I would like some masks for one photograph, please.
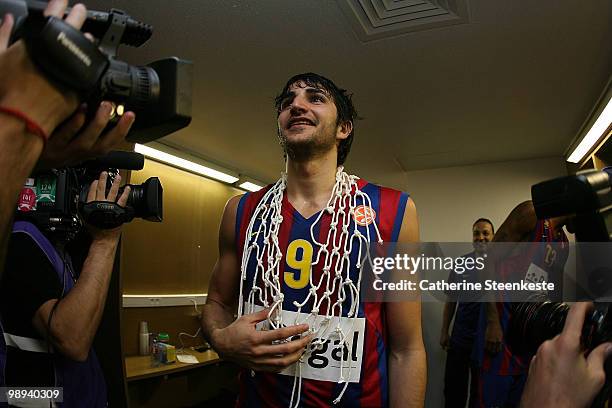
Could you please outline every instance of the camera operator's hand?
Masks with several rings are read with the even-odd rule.
[[[45,77],[35,66],[28,55],[23,41],[19,41],[7,48],[10,34],[14,21],[12,17],[2,16],[3,22],[0,28],[0,79],[0,106],[11,108],[24,113],[48,135],[77,108],[78,100],[75,93],[59,89],[48,81]],[[79,30],[86,19],[86,8],[81,4],[76,4],[65,19],[67,23]],[[63,17],[67,4],[67,0],[51,0],[43,13],[47,16]]]
[[[312,337],[308,336],[281,344],[273,344],[273,342],[280,341],[303,333],[308,330],[308,325],[304,324],[265,331],[256,331],[256,324],[267,319],[269,309],[265,309],[258,312],[242,316],[225,328],[214,331],[211,337],[212,345],[222,358],[235,362],[242,366],[258,371],[278,372],[296,362],[304,352]]]
[[[87,202],[100,201],[117,202],[117,204],[123,207],[126,205],[130,191],[130,187],[126,186],[121,196],[117,199],[118,192],[121,180],[121,176],[117,174],[107,195],[106,193],[106,188],[108,175],[107,172],[102,172],[98,180],[93,181],[90,187],[87,198]],[[121,226],[113,229],[100,229],[89,225],[88,227],[94,242],[99,241],[109,241],[115,244],[119,238],[121,230]]]
[[[115,149],[118,145],[124,141],[135,119],[134,112],[125,112],[116,125],[106,132],[102,133],[109,121],[112,108],[110,102],[104,101],[100,106],[94,118],[85,127],[85,109],[80,109],[71,117],[55,130],[44,149],[36,167],[46,169],[72,165],[91,158],[104,155]]]
[[[14,25],[14,19],[11,14],[7,14],[4,16],[0,16],[0,52],[4,52],[7,47],[9,42],[12,29]]]
[[[540,346],[536,355],[531,362],[528,379],[521,403],[522,407],[588,407],[604,384],[605,380],[604,364],[605,360],[612,352],[612,343],[605,343],[598,346],[585,357],[585,351],[581,346],[581,333],[586,314],[592,309],[593,305],[589,302],[574,303],[569,312],[562,333],[551,340],[545,342]]]

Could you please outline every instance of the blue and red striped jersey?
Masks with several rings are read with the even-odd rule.
[[[357,319],[348,318],[349,301],[342,303],[342,319],[359,321],[348,335],[352,337],[351,350],[339,341],[328,340],[321,349],[311,351],[301,364],[302,382],[299,407],[329,407],[345,385],[338,382],[339,365],[354,367],[352,379],[340,403],[343,407],[382,407],[388,405],[387,347],[384,303],[364,302],[359,300]],[[298,313],[294,301],[303,302],[310,289],[310,277],[317,283],[323,272],[322,261],[309,268],[319,248],[311,238],[311,227],[318,217],[319,213],[305,219],[289,202],[285,193],[283,197],[281,214],[283,218],[278,235],[279,245],[282,253],[280,278],[283,295],[283,313]],[[240,376],[239,407],[289,407],[294,381],[294,375],[276,374],[243,370]],[[360,179],[357,184],[360,190],[368,195],[371,201],[371,208],[364,211],[374,214],[383,242],[397,242],[408,197],[406,193],[368,183]],[[242,256],[248,225],[259,202],[272,186],[268,186],[258,192],[245,194],[240,200],[237,211],[236,233],[238,256]],[[326,242],[331,222],[331,215],[325,211],[313,229],[314,236],[318,242]],[[252,288],[256,266],[254,258],[247,266],[247,277],[244,283],[243,294],[245,301]],[[355,221],[354,215],[351,220],[350,231],[356,225],[365,236],[369,228],[373,243],[377,241],[373,223]],[[355,245],[350,255],[351,263],[349,274],[354,283],[358,281],[357,250]],[[320,303],[319,310],[324,314],[329,302],[336,302],[332,297]],[[300,311],[307,314],[311,312],[313,305],[309,300]],[[256,219],[254,224],[261,223],[262,219]]]
[[[510,281],[524,278],[532,264],[546,272],[548,276],[547,281],[555,283],[555,293],[549,293],[548,296],[558,296],[562,291],[563,271],[569,252],[569,246],[567,237],[562,229],[555,235],[548,220],[538,220],[536,227],[530,238],[534,245],[530,246],[530,253],[525,256],[524,254],[506,259],[497,266],[496,271],[506,281]],[[512,302],[505,301],[496,303],[497,310],[503,335],[501,351],[493,356],[485,351],[485,341],[487,321],[485,305],[481,307],[477,336],[473,355],[477,363],[482,367],[483,371],[495,373],[499,375],[519,375],[527,372],[532,355],[515,353],[511,349],[506,342],[506,336],[512,314]],[[551,245],[543,245],[547,242]]]

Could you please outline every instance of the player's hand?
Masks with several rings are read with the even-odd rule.
[[[522,398],[521,404],[522,408],[567,407],[588,407],[602,387],[605,381],[604,363],[606,359],[612,352],[612,343],[604,343],[596,347],[586,358],[581,345],[581,333],[586,314],[594,306],[589,302],[574,303],[569,312],[562,333],[554,338],[543,343],[539,348],[536,355],[531,362],[528,379]]]
[[[256,324],[267,319],[269,310],[265,309],[258,312],[241,317],[225,328],[216,330],[212,333],[211,340],[214,350],[224,359],[229,360],[256,371],[279,372],[294,363],[300,358],[311,339],[310,335],[294,340],[283,342],[289,338],[303,334],[308,330],[308,325],[304,324],[266,331],[256,331]],[[276,345],[272,342],[281,342]]]
[[[449,346],[450,337],[449,336],[448,331],[444,330],[442,330],[439,341],[441,346],[443,350],[447,350]]]
[[[121,181],[121,176],[117,174],[107,195],[106,192],[106,188],[108,175],[107,172],[102,172],[99,177],[99,179],[92,182],[89,189],[87,199],[87,203],[95,201],[100,201],[117,202],[117,204],[123,207],[126,205],[130,191],[130,186],[126,186],[121,196],[117,199],[119,189]],[[121,230],[121,226],[111,229],[98,229],[88,224],[88,228],[92,237],[93,241],[108,241],[114,244],[119,238]]]
[[[103,101],[98,109],[94,118],[86,126],[84,107],[80,109],[55,130],[47,143],[37,164],[37,168],[47,169],[73,165],[87,159],[107,154],[124,141],[135,119],[134,112],[126,112],[120,119],[109,131],[102,133],[109,121],[112,107],[109,102]]]
[[[76,109],[78,102],[76,94],[65,90],[61,90],[52,85],[34,65],[28,55],[23,41],[19,41],[7,48],[10,35],[14,22],[14,16],[0,16],[2,23],[0,27],[0,105],[21,111],[36,123],[49,135],[55,127],[65,119]],[[64,20],[76,29],[81,28],[86,18],[86,8],[81,4],[75,4]],[[44,11],[44,15],[63,18],[67,5],[67,0],[51,0]]]
[[[496,354],[500,352],[502,348],[503,333],[500,325],[498,321],[488,321],[485,334],[485,349],[488,353],[492,354]]]

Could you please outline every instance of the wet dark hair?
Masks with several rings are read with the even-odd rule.
[[[485,222],[489,224],[490,224],[492,231],[493,235],[495,232],[494,226],[493,224],[489,219],[485,218],[478,218],[473,224],[473,229],[475,225],[480,222]]]
[[[346,139],[340,141],[338,148],[337,165],[343,165],[349,153],[355,132],[355,121],[359,118],[352,102],[352,95],[346,90],[338,87],[329,79],[315,73],[303,73],[294,76],[289,79],[281,92],[275,99],[275,106],[277,113],[277,118],[281,111],[281,104],[289,94],[289,90],[290,86],[301,81],[308,86],[319,88],[327,92],[331,97],[337,109],[337,120],[336,125],[346,122],[351,122],[353,125],[353,129]]]

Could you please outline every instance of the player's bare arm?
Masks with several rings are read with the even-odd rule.
[[[520,242],[525,240],[534,229],[537,222],[535,211],[532,201],[525,201],[515,207],[508,216],[495,235],[493,242]],[[485,348],[490,354],[495,354],[501,351],[501,347],[503,336],[502,330],[500,325],[499,316],[495,303],[486,303],[487,327],[485,341]],[[497,256],[503,257],[504,253]]]
[[[235,319],[240,281],[240,261],[236,246],[235,227],[237,209],[240,195],[229,200],[225,208],[219,232],[219,256],[210,281],[207,302],[202,311],[202,325],[205,336],[221,357],[253,370],[278,372],[297,361],[302,354],[311,337],[305,336],[300,339],[280,344],[271,343],[298,335],[308,330],[307,324],[266,331],[256,331],[256,324],[269,318],[267,309]]]
[[[426,360],[426,354],[423,342],[421,322],[421,302],[415,301],[413,302],[390,302],[385,305],[389,344],[390,349],[389,356],[389,375],[390,407],[422,407],[424,403],[427,371]],[[410,199],[407,203],[399,235],[398,242],[410,243],[419,241],[419,234],[417,214],[414,202]]]

